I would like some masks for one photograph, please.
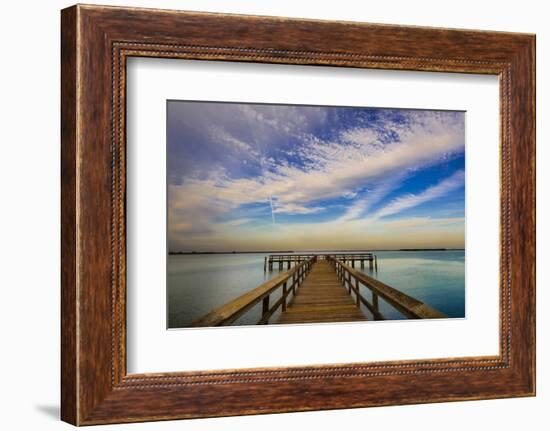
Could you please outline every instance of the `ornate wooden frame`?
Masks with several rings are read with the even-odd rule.
[[[374,406],[535,395],[535,35],[245,16],[80,5],[62,10],[62,97],[62,378],[61,419],[77,425]],[[500,76],[501,136],[501,246],[500,355],[493,357],[469,357],[428,360],[279,368],[127,375],[125,362],[125,67],[127,57],[136,56],[351,67],[492,74]]]

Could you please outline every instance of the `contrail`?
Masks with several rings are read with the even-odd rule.
[[[271,210],[272,222],[274,225],[275,223],[274,208],[272,199],[272,195],[270,193],[269,198]]]

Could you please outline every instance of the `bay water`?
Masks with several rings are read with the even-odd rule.
[[[184,328],[207,313],[241,295],[280,273],[276,263],[273,271],[264,272],[264,257],[269,254],[257,253],[211,254],[169,255],[167,267],[167,307],[169,328]],[[378,271],[370,271],[367,262],[362,270],[356,261],[355,268],[401,291],[422,301],[444,313],[451,318],[465,318],[465,250],[446,250],[444,251],[375,251],[378,261]],[[235,321],[233,325],[255,325],[261,316],[261,302]],[[380,310],[386,318],[391,320],[404,319],[402,315],[380,299]],[[280,297],[282,289],[278,289],[270,298],[272,304]],[[371,295],[367,288],[361,287],[361,294],[370,301]],[[269,322],[276,321],[279,314],[275,314]],[[316,252],[308,251],[295,254],[310,254]],[[366,315],[370,317],[368,310],[362,308]]]

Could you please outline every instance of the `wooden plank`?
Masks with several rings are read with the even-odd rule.
[[[363,321],[368,319],[356,305],[353,299],[339,281],[335,271],[328,261],[322,260],[316,263],[288,306],[286,311],[282,313],[277,323],[282,324],[307,323],[322,323],[356,321]]]

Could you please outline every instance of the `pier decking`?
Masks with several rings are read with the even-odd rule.
[[[405,317],[413,319],[442,318],[447,316],[424,303],[354,268],[355,261],[361,262],[362,268],[365,261],[369,262],[371,270],[378,267],[376,256],[371,253],[357,254],[269,255],[270,269],[273,262],[287,263],[289,269],[239,297],[215,309],[191,324],[197,327],[230,325],[261,302],[261,316],[257,324],[279,323],[277,324],[348,322],[362,321],[370,319],[381,320],[386,319],[379,307],[380,300],[385,302]],[[264,261],[264,271],[268,261],[267,257]],[[281,311],[277,319],[272,316]],[[365,293],[370,293],[370,298],[365,297]],[[279,298],[272,302],[273,297]]]
[[[315,264],[308,276],[279,318],[277,323],[285,324],[300,323],[344,322],[368,320],[365,314],[357,307],[355,302],[340,282],[331,264],[326,260],[321,260]]]

